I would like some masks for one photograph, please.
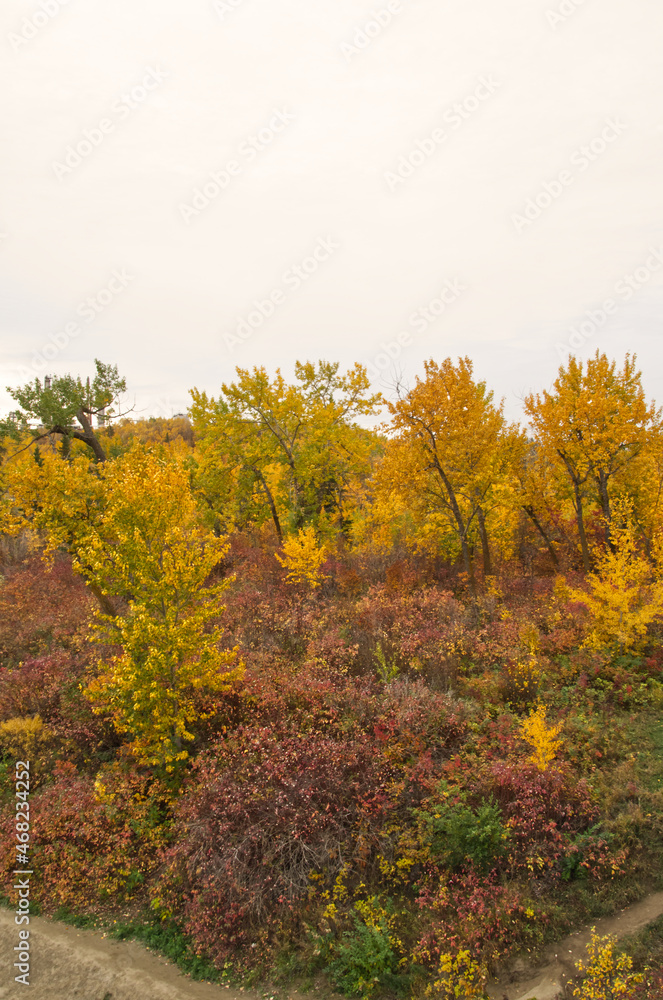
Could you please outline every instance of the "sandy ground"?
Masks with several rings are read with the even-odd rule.
[[[104,937],[101,932],[75,929],[62,923],[36,917],[30,919],[30,949],[32,954],[29,987],[14,982],[14,946],[18,944],[18,929],[15,924],[13,911],[0,910],[0,1000],[16,1000],[23,997],[32,1000],[222,1000],[258,1000],[258,995],[245,991],[235,991],[215,985],[194,982],[179,973],[176,966],[150,952],[136,942],[117,941]]]
[[[259,1000],[259,994],[192,981],[180,974],[173,964],[151,953],[138,943],[111,940],[98,931],[81,930],[34,916],[30,922],[30,986],[15,983],[13,965],[18,936],[13,912],[0,909],[0,1000],[17,1000],[28,996],[32,1000],[222,1000]],[[583,955],[591,933],[587,928],[547,948],[543,963],[535,973],[524,968],[512,976],[510,982],[492,982],[488,992],[495,1000],[528,1000],[554,1000],[568,977],[572,976],[575,962]],[[596,921],[599,934],[614,934],[620,937],[635,933],[663,913],[663,892],[659,892],[611,917]]]

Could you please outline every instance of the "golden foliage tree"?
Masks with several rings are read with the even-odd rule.
[[[555,544],[558,540],[559,531],[558,524],[561,512],[554,480],[555,471],[544,453],[535,442],[529,440],[524,431],[514,440],[512,466],[513,477],[520,506],[544,543],[554,567],[559,566],[559,557]]]
[[[218,399],[192,389],[191,419],[199,442],[198,479],[212,509],[224,516],[227,523],[241,526],[271,519],[279,542],[287,535],[311,523],[319,530],[330,523],[345,524],[352,495],[362,477],[370,472],[371,457],[376,448],[376,435],[356,425],[355,418],[373,414],[382,397],[371,393],[366,371],[360,364],[340,375],[338,363],[295,363],[295,383],[287,383],[279,369],[271,380],[264,368],[237,369],[237,381],[222,385]]]
[[[395,432],[381,476],[382,483],[390,490],[408,498],[420,514],[425,511],[440,519],[454,533],[460,548],[471,591],[477,593],[471,550],[473,531],[478,534],[483,552],[485,573],[491,573],[490,549],[485,515],[494,500],[494,491],[508,464],[508,449],[502,447],[506,426],[501,407],[496,407],[485,383],[474,380],[472,362],[465,356],[455,364],[449,357],[439,364],[432,360],[425,362],[425,378],[417,377],[415,386],[396,402],[388,404],[391,415],[391,430]]]
[[[609,542],[612,546],[612,498],[614,481],[640,454],[651,434],[656,432],[660,421],[660,412],[646,401],[634,355],[627,354],[621,370],[599,350],[585,363],[573,356],[560,368],[552,391],[526,396],[525,408],[535,432],[537,443],[568,483],[575,512],[584,568],[589,571],[591,564],[586,527],[586,506],[593,501],[602,512]]]
[[[138,447],[110,466],[105,475],[105,509],[79,556],[97,577],[98,585],[107,593],[124,595],[130,608],[124,616],[102,616],[98,636],[122,647],[122,653],[108,662],[86,692],[100,710],[109,710],[119,731],[132,734],[134,752],[147,763],[171,765],[187,756],[182,742],[193,738],[188,725],[198,716],[193,697],[196,690],[223,691],[241,674],[241,667],[234,667],[237,651],[221,649],[222,631],[216,622],[222,609],[218,600],[227,584],[206,585],[207,578],[226,552],[227,544],[201,525],[199,512],[184,469]]]
[[[283,542],[283,557],[276,552],[276,557],[280,564],[287,570],[286,579],[292,583],[305,583],[314,588],[319,586],[323,578],[321,570],[327,556],[326,548],[318,542],[314,527],[310,525],[305,528],[301,529],[296,536],[291,536]]]
[[[70,550],[74,568],[81,573],[100,600],[104,613],[98,615],[93,633],[100,642],[120,646],[121,652],[100,665],[100,673],[85,691],[99,711],[109,711],[117,730],[130,735],[132,748],[142,762],[169,767],[188,756],[182,744],[193,737],[189,726],[196,716],[195,691],[224,691],[242,671],[236,664],[236,651],[222,648],[219,598],[226,584],[207,585],[208,578],[225,553],[227,544],[203,525],[186,469],[179,463],[137,445],[121,457],[94,468],[82,456],[66,463],[52,454],[40,465],[30,460],[14,470],[10,484],[12,526],[16,529],[24,519],[46,537],[48,553],[64,543]]]
[[[589,610],[590,626],[584,643],[585,647],[617,653],[638,652],[644,647],[650,625],[663,615],[663,585],[654,566],[640,551],[631,514],[631,504],[627,501],[615,504],[621,515],[619,523],[613,521],[612,548],[598,553],[596,559],[597,571],[588,575],[589,591],[567,588],[567,595],[584,606]]]
[[[546,720],[546,708],[541,704],[520,724],[520,730],[523,740],[528,743],[531,748],[531,758],[540,771],[546,771],[554,759],[558,751],[562,745],[562,741],[558,737],[562,728],[561,724],[549,725]]]

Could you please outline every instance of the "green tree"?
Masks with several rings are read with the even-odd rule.
[[[7,387],[8,394],[20,405],[0,426],[0,431],[10,435],[18,442],[27,437],[29,446],[47,438],[60,437],[61,451],[66,457],[69,453],[71,440],[79,441],[91,449],[97,462],[105,462],[106,455],[93,426],[94,418],[108,420],[116,415],[114,406],[126,388],[125,379],[119,376],[117,367],[95,360],[96,373],[93,379],[83,382],[80,376],[65,375],[32,382],[17,388]]]

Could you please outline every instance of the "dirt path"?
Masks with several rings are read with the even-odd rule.
[[[520,982],[491,982],[487,993],[495,1000],[529,1000],[534,997],[538,1000],[552,1000],[560,994],[564,985],[575,974],[574,965],[580,958],[585,957],[585,949],[590,937],[590,928],[586,928],[546,948],[543,962],[533,977],[524,972],[520,977]],[[642,901],[623,910],[614,916],[596,920],[595,925],[598,933],[616,935],[619,939],[635,933],[663,914],[663,892],[658,892],[647,897]]]
[[[0,909],[0,1000],[15,1000],[29,996],[30,1000],[222,1000],[259,1000],[259,994],[192,981],[181,974],[173,964],[151,953],[138,943],[111,940],[98,931],[80,930],[61,923],[33,917],[30,922],[31,969],[29,987],[15,983],[13,965],[18,937],[13,912]],[[488,993],[495,1000],[554,1000],[574,971],[574,963],[584,955],[590,932],[588,927],[549,947],[535,976],[527,978],[523,970],[518,983],[516,972],[509,982],[491,982]],[[638,931],[663,913],[663,892],[657,892],[615,916],[595,921],[599,934],[614,934],[620,938]]]
[[[138,943],[112,940],[97,931],[80,930],[61,923],[35,917],[30,920],[30,950],[32,954],[29,987],[14,982],[15,947],[19,942],[13,912],[2,909],[0,913],[0,1000],[17,1000],[22,997],[31,1000],[223,1000],[258,1000],[259,995],[244,991],[237,991],[214,985],[194,982],[182,975],[173,964],[151,953]]]

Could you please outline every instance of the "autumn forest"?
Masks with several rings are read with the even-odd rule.
[[[0,893],[13,910],[12,875],[18,864],[14,783],[17,761],[29,761],[32,894],[37,913],[141,940],[173,958],[195,978],[262,989],[284,998],[293,987],[373,1000],[386,997],[501,998],[520,970],[535,969],[546,946],[663,888],[663,411],[646,398],[635,355],[613,360],[598,351],[588,358],[568,357],[551,386],[524,398],[525,426],[511,422],[468,358],[429,360],[414,383],[376,394],[361,364],[343,372],[335,362],[298,363],[292,375],[242,369],[213,396],[193,388],[187,415],[138,419],[122,405],[129,387],[115,366],[98,360],[93,371],[43,378],[9,390],[16,406],[0,423]],[[596,934],[566,993],[581,1000],[663,997],[662,918],[642,936],[618,942]]]

